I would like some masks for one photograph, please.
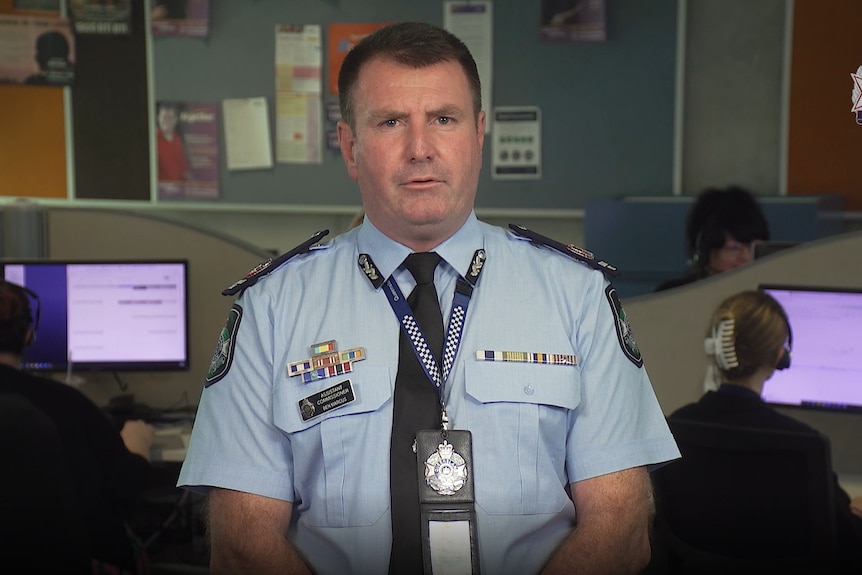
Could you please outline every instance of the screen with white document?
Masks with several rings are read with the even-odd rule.
[[[790,322],[792,334],[791,364],[788,369],[775,372],[765,383],[762,394],[764,401],[774,405],[792,406],[821,410],[862,413],[862,288],[820,287],[763,284],[759,289],[772,296],[782,305]]]
[[[188,326],[188,262],[183,260],[139,261],[97,261],[17,260],[2,262],[2,276],[6,281],[24,286],[39,297],[30,300],[35,316],[37,307],[39,319],[34,343],[25,349],[22,368],[34,371],[115,371],[188,370],[189,343]]]

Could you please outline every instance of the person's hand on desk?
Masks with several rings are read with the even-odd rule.
[[[122,439],[128,450],[142,456],[149,461],[150,459],[150,451],[154,440],[155,430],[152,425],[142,420],[128,420],[124,424],[120,432]]]
[[[862,517],[862,496],[858,496],[851,499],[851,509],[854,514],[858,516]]]

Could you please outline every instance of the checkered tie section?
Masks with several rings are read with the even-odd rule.
[[[441,379],[439,369],[431,351],[429,348],[415,319],[412,315],[405,315],[403,321],[406,328],[408,336],[412,342],[417,352],[418,358],[433,379],[435,386],[439,388],[441,384]]]
[[[460,335],[463,327],[466,311],[463,306],[458,305],[453,308],[449,324],[449,327],[445,344],[442,362],[443,366],[443,381],[447,378],[452,368],[460,339]]]

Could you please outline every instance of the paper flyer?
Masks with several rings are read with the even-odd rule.
[[[125,35],[130,35],[131,19],[131,0],[117,0],[113,2],[106,2],[102,0],[70,0],[69,5],[70,16],[76,34]]]
[[[492,5],[491,1],[446,1],[444,5],[444,27],[462,40],[469,49],[476,62],[481,84],[482,109],[489,110],[493,107],[493,26]],[[492,123],[490,114],[486,114],[486,133],[490,132]]]
[[[542,0],[541,5],[542,12],[541,16],[540,35],[541,40],[547,42],[585,42],[606,41],[606,19],[605,0]]]
[[[276,158],[279,163],[321,163],[323,143],[322,110],[322,50],[321,27],[317,25],[277,25],[275,29],[276,117]]]
[[[50,86],[72,85],[74,78],[75,44],[68,19],[43,17],[0,15],[0,83],[11,83]]]
[[[273,167],[267,100],[263,97],[240,99],[229,99],[222,102],[224,132],[227,166],[229,170],[268,168]]]
[[[334,23],[329,25],[327,31],[327,39],[328,69],[329,73],[328,82],[328,89],[330,94],[337,95],[338,91],[337,80],[341,65],[347,53],[365,36],[387,24],[387,22],[380,23]]]
[[[209,32],[210,0],[150,0],[150,8],[151,28],[153,36],[203,37],[207,37]]]
[[[541,119],[540,108],[533,106],[495,107],[494,112],[492,147],[492,178],[512,180],[541,179]]]
[[[216,103],[196,103],[159,101],[157,105],[156,125],[158,169],[158,199],[219,199],[218,107]]]

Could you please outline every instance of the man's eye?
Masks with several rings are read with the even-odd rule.
[[[391,119],[384,121],[384,125],[389,127],[393,127],[397,124],[397,120],[393,119]]]
[[[446,125],[450,123],[451,122],[451,118],[449,117],[444,117],[446,116],[438,118],[438,122],[443,125]]]

